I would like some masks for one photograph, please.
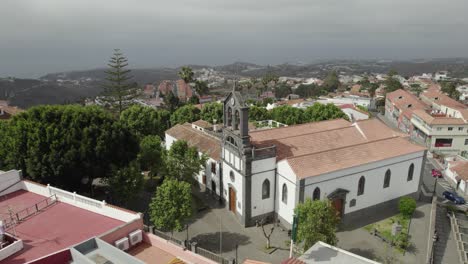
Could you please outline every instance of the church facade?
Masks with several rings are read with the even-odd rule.
[[[166,131],[166,145],[168,149],[175,140],[185,140],[201,152],[208,154],[209,158],[206,168],[197,175],[197,181],[220,198],[242,225],[251,226],[263,219],[277,219],[288,228],[293,222],[294,208],[308,197],[312,199],[329,199],[343,220],[354,219],[369,213],[377,213],[395,205],[399,197],[418,194],[425,158],[426,149],[410,142],[403,135],[388,128],[378,120],[373,119],[351,123],[343,119],[326,121],[279,128],[249,131],[248,114],[249,109],[238,92],[231,92],[225,100],[223,124],[218,128],[211,127],[206,122],[198,121],[192,124],[178,125]]]

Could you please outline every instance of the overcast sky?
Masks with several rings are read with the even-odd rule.
[[[454,57],[468,57],[468,0],[236,0],[28,0],[0,0],[0,76],[36,77],[45,73],[72,70],[81,70],[105,66],[113,48],[120,48],[128,57],[133,68],[203,64],[219,65],[242,61],[264,64],[276,64],[286,62],[313,62],[319,59],[400,59]]]

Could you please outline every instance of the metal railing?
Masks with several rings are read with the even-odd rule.
[[[33,215],[34,215],[40,211],[49,207],[57,202],[57,198],[55,194],[54,194],[42,200],[31,206],[16,212],[10,211],[10,217],[8,218],[3,219],[4,224],[7,229]]]
[[[215,253],[192,244],[185,241],[179,240],[175,238],[174,237],[154,228],[150,227],[146,227],[151,233],[151,230],[153,234],[163,239],[171,242],[179,246],[184,247],[193,252],[208,259],[212,260],[218,263],[224,264],[228,264],[232,263],[232,262]]]
[[[197,254],[214,261],[223,264],[229,264],[230,262],[219,255],[212,252],[208,250],[204,249],[200,247],[196,247],[195,252]]]

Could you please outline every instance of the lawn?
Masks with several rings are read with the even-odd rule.
[[[410,219],[404,217],[400,214],[384,219],[378,222],[365,226],[364,229],[372,233],[375,228],[381,235],[383,237],[388,241],[396,240],[394,235],[393,237],[391,233],[392,229],[392,225],[396,222],[398,222],[402,225],[402,229],[401,233],[405,234],[408,232],[409,224]]]

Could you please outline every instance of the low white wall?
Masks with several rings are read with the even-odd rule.
[[[90,211],[96,213],[122,221],[127,222],[140,218],[140,213],[134,213],[114,207],[114,206],[109,205],[104,201],[99,201],[81,195],[56,188],[49,185],[45,186],[33,182],[27,181],[23,181],[24,183],[25,190],[34,193],[47,197],[55,194],[58,200],[65,203]]]
[[[20,240],[15,241],[15,242],[0,250],[0,261],[1,261],[19,251],[23,248],[23,242],[24,241]]]

